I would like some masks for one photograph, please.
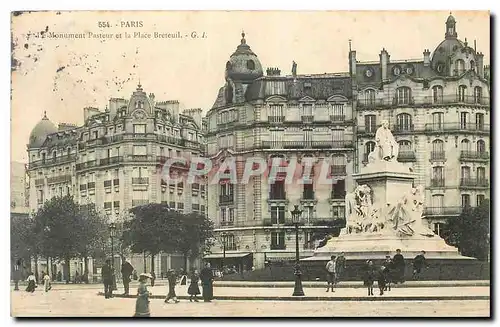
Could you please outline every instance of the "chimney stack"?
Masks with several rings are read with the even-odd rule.
[[[480,52],[476,54],[477,62],[477,74],[482,78],[484,78],[484,70],[483,61],[484,55]]]
[[[388,68],[387,67],[390,60],[390,56],[387,51],[383,48],[379,56],[380,58],[380,64],[382,77],[382,81],[383,81],[387,80],[387,76],[388,74],[387,70]]]
[[[425,49],[423,53],[424,57],[424,65],[425,67],[430,66],[431,61],[430,60],[430,53],[429,49]]]

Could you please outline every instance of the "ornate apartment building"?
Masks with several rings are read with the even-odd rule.
[[[282,167],[295,160],[303,167],[306,159],[318,162],[326,160],[329,166],[329,173],[337,178],[336,182],[329,185],[316,183],[313,177],[310,183],[301,185],[296,182],[285,183],[284,176],[278,174],[273,181],[266,174],[252,177],[248,184],[223,182],[208,185],[209,204],[208,215],[216,222],[218,241],[206,259],[213,260],[216,265],[220,265],[225,243],[225,264],[246,267],[263,267],[265,260],[269,261],[294,258],[295,252],[295,233],[291,223],[291,211],[297,203],[303,210],[302,220],[305,225],[300,227],[300,241],[303,255],[311,255],[315,245],[310,238],[315,230],[326,228],[325,222],[334,219],[344,220],[344,202],[345,192],[353,187],[352,175],[355,161],[354,114],[352,104],[352,85],[349,73],[312,75],[297,75],[297,64],[293,64],[292,75],[282,76],[278,68],[269,68],[265,76],[259,58],[250,48],[243,33],[241,42],[226,64],[226,80],[205,120],[205,133],[207,144],[207,155],[216,164],[228,159],[236,161],[238,182],[242,177],[247,158],[258,157],[269,163],[269,171],[273,158],[280,158]],[[313,175],[319,173],[314,167]]]
[[[466,41],[458,40],[455,19],[450,15],[446,22],[445,38],[432,53],[426,48],[423,52],[423,58],[416,60],[392,60],[387,50],[383,49],[375,62],[356,62],[356,52],[351,50],[350,63],[357,94],[356,108],[357,114],[357,142],[358,164],[363,165],[367,160],[368,153],[375,147],[374,134],[382,120],[388,120],[391,129],[399,145],[399,161],[404,162],[420,176],[415,183],[426,187],[426,202],[425,216],[430,226],[437,233],[441,232],[445,220],[459,215],[464,205],[476,206],[489,197],[490,145],[490,101],[489,68],[483,66],[483,55]]]
[[[139,84],[129,99],[112,98],[104,111],[94,108],[84,108],[84,126],[61,124],[57,127],[45,115],[31,132],[28,146],[29,164],[29,207],[34,212],[47,200],[53,197],[70,194],[82,205],[94,205],[112,220],[121,221],[129,217],[128,208],[150,202],[165,203],[179,211],[190,212],[206,212],[206,191],[204,185],[180,183],[176,185],[163,182],[160,168],[167,158],[199,156],[202,152],[201,109],[188,109],[179,114],[179,101],[156,101],[154,94],[147,95]],[[178,260],[182,265],[182,258],[162,256],[156,265],[157,275],[174,265],[171,260]],[[141,272],[144,263],[137,258],[132,258],[132,264]],[[179,166],[180,170],[188,168]]]

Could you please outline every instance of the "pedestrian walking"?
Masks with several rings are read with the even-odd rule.
[[[173,299],[175,304],[181,302],[177,299],[175,291],[175,287],[177,282],[177,277],[174,270],[172,269],[168,271],[167,276],[169,289],[168,294],[164,302],[169,304],[170,299]]]
[[[346,261],[344,252],[343,252],[336,258],[335,267],[335,286],[337,285],[340,280],[343,276],[345,269]]]
[[[151,271],[150,275],[151,277],[151,286],[154,287],[156,278],[156,274],[153,272],[155,271]]]
[[[198,303],[198,299],[197,296],[201,293],[198,285],[199,281],[199,275],[198,270],[194,270],[194,271],[190,276],[190,284],[188,288],[188,293],[191,297],[189,299],[191,303],[193,300]]]
[[[382,266],[376,271],[376,275],[378,287],[380,292],[380,293],[378,294],[383,295],[387,285],[385,284],[387,283],[386,278],[386,272],[385,274],[386,267],[384,266]]]
[[[330,261],[328,261],[325,267],[327,272],[327,288],[326,292],[329,292],[330,288],[333,293],[335,291],[334,288],[336,278],[335,274],[336,272],[336,268],[335,255],[332,255]]]
[[[123,279],[124,291],[123,295],[129,295],[129,287],[131,280],[131,276],[134,270],[133,266],[126,260],[122,263],[121,269],[122,279]]]
[[[211,268],[210,263],[206,263],[206,267],[202,269],[200,273],[200,278],[202,283],[203,295],[204,302],[210,302],[213,298],[213,278],[214,278],[212,269]]]
[[[394,284],[396,284],[400,283],[400,284],[404,283],[405,267],[405,260],[402,254],[400,249],[397,249],[395,254],[393,258],[393,273],[394,281],[393,279]]]
[[[102,268],[101,275],[104,286],[104,294],[106,299],[112,298],[113,296],[112,291],[113,293],[113,270],[111,266],[111,259],[106,259],[105,264]]]
[[[427,267],[425,255],[426,252],[423,250],[422,249],[421,253],[416,256],[413,261],[413,279],[418,279],[422,270],[423,269]]]
[[[137,294],[136,305],[134,317],[150,317],[149,299],[150,293],[147,288],[147,283],[148,279],[151,279],[152,275],[145,273],[141,273],[139,277],[139,284]]]
[[[384,291],[391,291],[391,283],[393,279],[393,262],[390,256],[388,254],[383,264],[384,268],[385,267],[384,271],[386,283],[386,288],[385,286]]]
[[[373,286],[375,278],[375,269],[371,260],[367,260],[365,268],[364,278],[364,285],[367,287],[368,291],[368,296],[374,295],[373,294]]]
[[[51,279],[49,274],[45,274],[43,278],[44,288],[45,292],[49,292],[47,291],[51,290]]]
[[[22,263],[20,259],[18,260],[17,260],[14,266],[14,270],[13,274],[14,282],[15,285],[14,290],[17,291],[19,290],[19,281],[21,278],[21,265]]]
[[[37,286],[36,284],[36,280],[35,276],[33,272],[30,272],[27,279],[28,284],[26,290],[26,292],[31,292],[32,294],[35,290]]]

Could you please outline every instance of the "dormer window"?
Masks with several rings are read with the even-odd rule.
[[[255,68],[255,62],[252,60],[248,60],[247,63],[247,68],[250,70],[254,70]]]
[[[143,101],[136,101],[136,105],[135,108],[138,109],[142,109],[144,108],[144,104]]]

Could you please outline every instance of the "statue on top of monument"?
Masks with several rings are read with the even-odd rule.
[[[387,120],[383,120],[381,126],[377,130],[375,135],[375,139],[376,145],[374,150],[369,156],[369,160],[370,162],[382,160],[389,161],[397,161],[399,146],[389,128],[389,124]]]

